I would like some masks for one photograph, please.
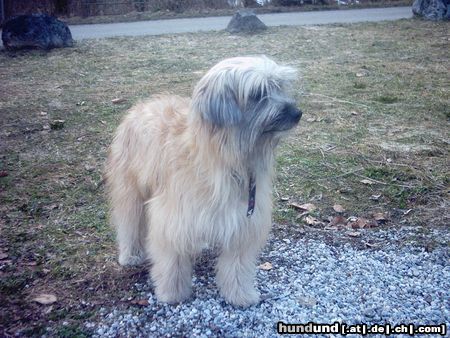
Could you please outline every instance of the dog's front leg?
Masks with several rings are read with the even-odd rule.
[[[156,296],[159,301],[173,304],[181,302],[187,299],[191,295],[192,273],[192,261],[190,256],[178,253],[168,245],[165,246],[160,244],[152,243],[154,244],[151,249],[151,257],[153,264],[151,271],[151,277],[155,287],[155,292]]]
[[[259,302],[259,293],[254,285],[254,281],[256,273],[256,258],[258,250],[250,244],[239,248],[224,248],[219,256],[216,271],[217,283],[222,296],[230,303],[234,305],[246,307]]]

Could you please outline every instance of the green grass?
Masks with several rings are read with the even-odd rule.
[[[291,202],[316,204],[314,216],[325,221],[334,215],[333,204],[341,204],[345,209],[344,215],[371,218],[374,212],[388,212],[391,216],[386,227],[401,224],[437,226],[448,225],[446,190],[449,184],[448,159],[449,86],[448,23],[403,20],[395,22],[307,27],[273,28],[260,35],[234,37],[222,32],[80,41],[75,48],[49,51],[0,52],[0,113],[2,117],[0,135],[0,251],[9,255],[0,262],[1,323],[5,334],[42,335],[49,327],[55,336],[77,336],[90,335],[84,324],[88,320],[94,321],[100,307],[130,306],[120,300],[135,296],[134,282],[146,280],[144,269],[120,269],[117,264],[114,236],[108,225],[108,211],[102,183],[104,162],[113,133],[125,111],[139,100],[158,93],[190,94],[194,85],[206,70],[222,58],[240,55],[266,54],[281,62],[299,68],[301,77],[293,93],[304,113],[300,125],[279,149],[274,200],[275,235],[280,230],[303,224],[298,211],[288,206]],[[30,300],[38,293],[54,293],[58,299],[51,310]],[[54,130],[47,128],[54,119],[65,119],[64,128]],[[80,304],[82,299],[97,305],[87,308]],[[122,104],[112,104],[114,98],[127,99]],[[374,180],[372,185],[361,183],[363,179]],[[415,211],[403,216],[409,208]]]

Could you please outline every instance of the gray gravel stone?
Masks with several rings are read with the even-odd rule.
[[[268,271],[258,270],[257,283],[263,299],[260,303],[247,309],[237,308],[226,303],[220,296],[216,287],[214,275],[214,259],[202,261],[201,270],[193,279],[193,295],[187,302],[173,306],[159,303],[152,294],[147,294],[149,305],[144,308],[124,310],[111,309],[109,315],[105,312],[94,330],[94,336],[110,337],[123,336],[181,336],[204,337],[229,336],[236,337],[276,337],[276,324],[279,320],[290,323],[325,323],[344,322],[348,324],[385,324],[413,323],[417,325],[446,323],[450,317],[450,270],[448,245],[449,233],[447,229],[440,229],[428,232],[429,240],[433,242],[433,249],[429,250],[426,246],[413,241],[419,231],[423,234],[423,229],[405,227],[397,229],[364,230],[361,238],[350,240],[336,231],[330,237],[311,235],[292,236],[289,244],[281,239],[289,235],[278,232],[277,237],[271,238],[262,255],[262,262],[270,261],[274,268]],[[366,240],[381,243],[376,249],[363,246]],[[135,286],[139,290],[145,290],[144,286]]]

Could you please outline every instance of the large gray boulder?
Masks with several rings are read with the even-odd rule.
[[[450,0],[415,0],[412,7],[412,10],[415,15],[422,17],[425,19],[437,21],[438,20],[450,20]]]
[[[237,33],[254,33],[263,30],[267,29],[267,27],[256,15],[254,11],[250,10],[240,10],[234,14],[232,18],[227,27],[227,31],[234,34]]]
[[[27,48],[39,48],[48,50],[52,48],[67,47],[72,47],[74,42],[69,28],[65,23],[51,16],[44,14],[33,14],[31,15],[22,15],[12,18],[3,25],[2,36],[2,40],[5,48],[9,50]]]

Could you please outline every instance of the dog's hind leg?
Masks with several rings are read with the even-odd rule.
[[[146,260],[144,245],[147,230],[144,208],[144,202],[135,189],[129,187],[125,188],[122,185],[122,189],[116,189],[113,194],[112,209],[111,215],[112,217],[112,223],[116,228],[116,232],[119,249],[119,256],[118,260],[120,265],[138,265],[142,263]]]

